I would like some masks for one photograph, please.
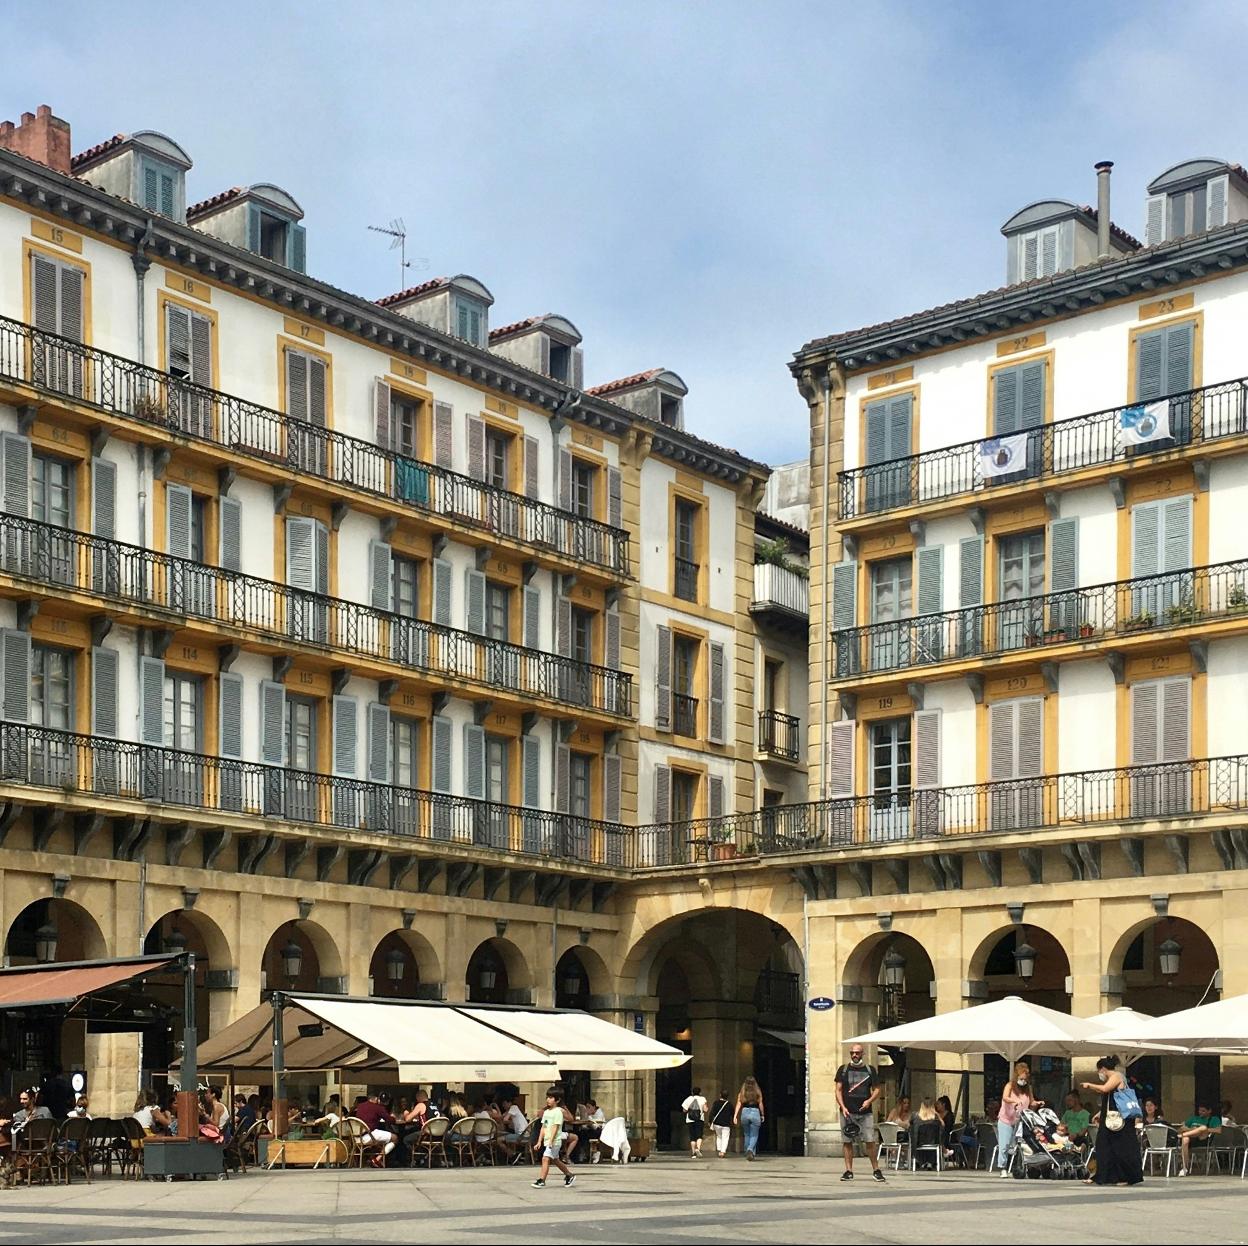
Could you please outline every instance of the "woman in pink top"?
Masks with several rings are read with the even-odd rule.
[[[1032,1107],[1035,1102],[1030,1091],[1029,1068],[1024,1064],[1018,1064],[1015,1069],[1014,1080],[1006,1084],[1002,1092],[1001,1105],[997,1118],[998,1158],[1002,1178],[1010,1173],[1009,1159],[1019,1115],[1022,1110]]]

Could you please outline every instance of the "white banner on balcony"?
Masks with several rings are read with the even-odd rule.
[[[1028,439],[1028,433],[1022,433],[988,439],[980,443],[979,452],[982,476],[986,478],[1002,476],[1022,470],[1026,467]]]
[[[1145,404],[1139,404],[1122,410],[1119,417],[1119,427],[1123,442],[1129,445],[1138,445],[1170,437],[1170,422],[1169,399],[1161,399]]]

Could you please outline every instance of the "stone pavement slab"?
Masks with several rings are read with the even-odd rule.
[[[1094,1239],[1100,1244],[1189,1241],[1207,1244],[1248,1241],[1248,1184],[1235,1177],[1156,1178],[1133,1190],[1089,1188],[1075,1182],[1001,1180],[994,1175],[958,1172],[890,1174],[886,1185],[876,1185],[861,1165],[853,1184],[839,1182],[840,1164],[818,1159],[702,1160],[657,1156],[645,1164],[580,1166],[571,1189],[554,1176],[547,1189],[532,1189],[532,1167],[436,1170],[247,1172],[224,1181],[122,1181],[118,1179],[0,1191],[0,1243],[98,1244],[171,1241],[182,1245],[351,1242],[528,1243],[786,1243],[1068,1243]]]

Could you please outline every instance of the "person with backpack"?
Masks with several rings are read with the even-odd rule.
[[[707,1100],[702,1096],[700,1087],[695,1086],[682,1104],[690,1139],[691,1158],[701,1158],[701,1147],[708,1107]]]
[[[873,1179],[883,1183],[885,1179],[878,1162],[878,1143],[872,1107],[881,1094],[882,1087],[876,1070],[864,1062],[864,1052],[860,1043],[851,1045],[848,1063],[841,1066],[835,1074],[836,1100],[842,1116],[841,1125],[845,1170],[840,1179],[845,1183],[853,1180],[854,1147],[856,1142],[863,1143],[871,1166]]]
[[[715,1136],[717,1156],[724,1159],[730,1144],[733,1112],[733,1102],[729,1098],[727,1092],[721,1090],[717,1099],[710,1109],[710,1122]]]

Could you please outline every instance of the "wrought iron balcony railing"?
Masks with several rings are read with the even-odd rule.
[[[683,694],[673,693],[673,730],[675,734],[695,738],[698,734],[698,698]]]
[[[1024,460],[1014,473],[984,476],[984,439],[924,452],[882,463],[848,469],[839,473],[839,519],[844,520],[932,502],[1034,480],[1047,479],[1091,467],[1132,460],[1180,447],[1214,442],[1248,433],[1248,377],[1173,394],[1167,400],[1171,437],[1138,444],[1125,440],[1119,431],[1122,413],[1139,404],[1129,404],[1042,425],[1029,432]]]
[[[926,789],[765,808],[722,818],[638,827],[633,864],[639,867],[669,866],[749,856],[862,848],[923,839],[937,842],[955,836],[1202,817],[1213,813],[1248,811],[1248,754],[1053,775],[1011,781]]]
[[[0,379],[30,385],[143,425],[152,426],[275,466],[377,496],[619,575],[629,574],[629,536],[627,531],[405,456],[358,438],[322,428],[236,396],[197,385],[166,372],[34,328],[22,322],[0,316]]]
[[[674,579],[675,595],[683,600],[696,602],[698,598],[699,563],[674,555]]]
[[[101,796],[357,831],[610,866],[626,865],[628,830],[622,826],[545,811],[252,763],[15,723],[0,723],[0,784],[21,784],[65,793]]]
[[[765,710],[758,713],[758,751],[786,760],[797,762],[800,758],[799,723],[798,717],[772,710]]]
[[[1239,560],[1049,594],[834,631],[831,679],[836,680],[1055,645],[1173,629],[1243,615],[1248,624],[1248,560]]]
[[[423,674],[464,679],[524,698],[539,697],[623,717],[631,715],[632,680],[629,674],[332,597],[302,591],[283,584],[0,512],[0,574],[37,584],[47,590],[70,589],[118,603],[132,610],[169,611],[189,621],[249,627],[280,641],[294,641],[392,663]]]

